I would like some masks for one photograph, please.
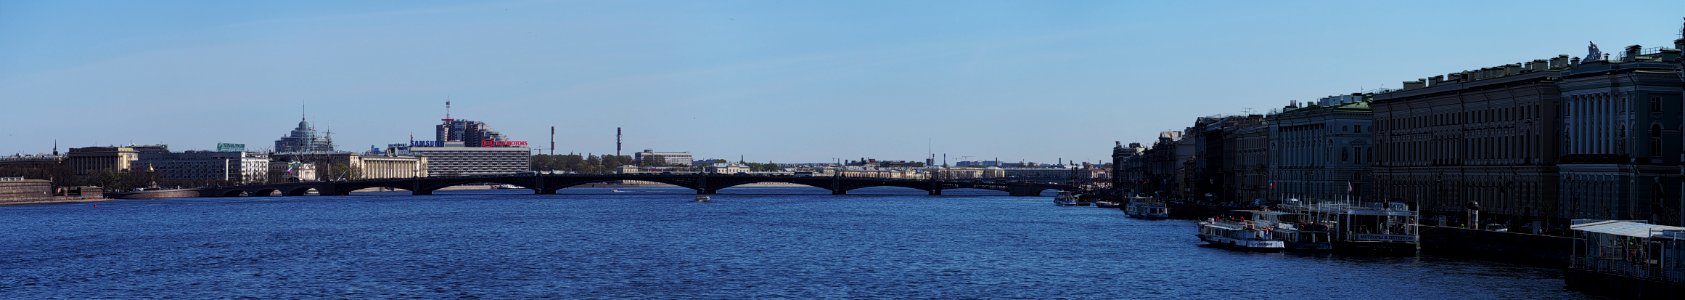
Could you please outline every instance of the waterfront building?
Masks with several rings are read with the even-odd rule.
[[[1682,92],[1681,93],[1681,99],[1685,99],[1685,53],[1682,53],[1682,57],[1677,60],[1677,64],[1681,71],[1679,74],[1681,81]],[[1685,52],[1685,25],[1681,25],[1680,38],[1675,40],[1674,45],[1676,49]],[[1678,194],[1681,202],[1685,202],[1685,178],[1682,178]],[[1685,225],[1685,211],[1680,214],[1681,220],[1677,221],[1679,225]],[[1680,164],[1680,171],[1683,177],[1685,175],[1685,164]],[[1681,131],[1685,131],[1685,126],[1681,126]],[[1685,139],[1685,134],[1682,134],[1680,138]],[[1681,113],[1685,113],[1685,109],[1681,109]]]
[[[1185,194],[1182,174],[1187,161],[1193,158],[1193,144],[1191,140],[1184,138],[1182,131],[1162,131],[1153,146],[1142,154],[1146,160],[1141,187],[1141,192],[1154,193],[1160,196],[1167,197],[1182,198]]]
[[[1559,72],[1562,104],[1562,128],[1560,171],[1560,219],[1579,219],[1646,220],[1652,224],[1681,225],[1680,181],[1681,125],[1681,78],[1675,62],[1681,57],[1678,49],[1653,49],[1645,52],[1638,44],[1626,48],[1619,58],[1585,61]]]
[[[527,172],[531,170],[531,150],[526,147],[452,147],[409,147],[409,152],[426,159],[426,176],[464,176],[510,174]]]
[[[1558,72],[1575,63],[1564,55],[1552,59],[1458,72],[1405,82],[1402,89],[1375,94],[1373,99],[1375,160],[1373,173],[1379,199],[1411,203],[1420,211],[1428,224],[1470,223],[1468,209],[1480,209],[1480,223],[1530,222],[1540,220],[1559,224],[1550,228],[1566,228],[1556,217],[1560,216],[1557,162],[1562,132],[1560,109],[1561,92],[1557,84]]]
[[[1241,133],[1246,132],[1252,136],[1250,140],[1256,142],[1261,137],[1267,135],[1266,119],[1265,115],[1238,115],[1220,117],[1214,122],[1205,126],[1205,132],[1202,136],[1205,142],[1203,155],[1196,155],[1203,163],[1198,180],[1205,183],[1203,190],[1197,192],[1201,195],[1210,195],[1211,199],[1222,201],[1250,201],[1261,197],[1245,195],[1245,191],[1256,191],[1262,188],[1260,178],[1247,176],[1262,170],[1267,165],[1255,160],[1253,165],[1242,165],[1246,157],[1242,157]],[[1255,143],[1249,150],[1255,152],[1267,151],[1267,147]],[[1243,186],[1248,179],[1259,180],[1251,186]],[[1250,153],[1256,158],[1257,153]],[[1248,167],[1258,167],[1253,170]]]
[[[1024,181],[1055,182],[1068,182],[1074,180],[1081,180],[1092,179],[1098,175],[1090,171],[1073,168],[1057,167],[1052,168],[1003,168],[1003,174],[1009,179]]]
[[[149,146],[137,147],[132,146],[128,147],[90,147],[70,148],[64,160],[68,170],[76,175],[87,175],[105,172],[128,172],[132,166],[132,162],[139,159],[142,150],[146,150],[148,154],[157,153],[156,149],[163,149],[166,153],[167,149],[162,146]]]
[[[1372,147],[1374,115],[1365,94],[1356,94],[1323,98],[1316,103],[1290,104],[1273,116],[1273,121],[1268,127],[1268,150],[1270,157],[1267,168],[1278,198],[1296,198],[1306,201],[1340,201],[1348,199],[1362,200],[1371,187],[1370,164],[1373,158]]]
[[[65,156],[54,154],[49,154],[32,155],[17,155],[5,157],[0,157],[0,177],[19,177],[43,179],[49,179],[55,182],[55,186],[63,186],[71,175],[64,166]]]
[[[331,152],[335,151],[331,137],[331,132],[319,135],[312,125],[301,116],[301,120],[293,130],[287,135],[275,141],[273,151],[280,153],[309,152]]]
[[[319,180],[317,169],[315,164],[291,161],[272,160],[269,165],[268,182],[274,183],[308,181],[315,181]]]
[[[381,155],[375,154],[358,156],[350,160],[352,168],[358,170],[361,179],[385,179],[408,178],[420,178],[429,176],[428,167],[430,165],[428,157]]]
[[[984,161],[960,161],[954,164],[959,167],[1002,167],[1004,164],[996,158],[996,160]]]
[[[1231,187],[1226,198],[1246,201],[1270,198],[1269,164],[1270,160],[1270,118],[1256,118],[1255,122],[1250,122],[1231,127],[1231,131],[1225,135],[1228,144],[1225,167],[1227,173],[1225,186]]]
[[[179,153],[147,153],[133,163],[136,167],[153,171],[160,185],[169,185],[196,186],[230,184],[255,184],[264,183],[268,181],[269,158],[263,154],[248,152],[187,151]]]
[[[955,167],[953,168],[942,168],[938,170],[940,178],[946,180],[972,180],[1005,178],[1005,170],[997,167]]]
[[[307,165],[314,165],[307,169],[300,169],[292,164],[270,165],[272,176],[278,168],[283,174],[291,166],[295,172],[292,176],[280,175],[288,178],[295,177],[307,181],[306,177],[317,177],[328,180],[385,179],[429,177],[432,173],[433,159],[421,156],[371,155],[343,152],[333,153],[279,153],[274,155],[273,160],[283,162],[301,162]],[[303,172],[315,171],[317,176],[303,176]],[[464,148],[462,147],[442,147],[446,148]]]
[[[634,153],[634,160],[643,165],[646,158],[652,159],[655,165],[680,166],[691,166],[695,157],[689,152],[658,152],[651,149],[645,149],[641,152]]]
[[[1192,167],[1185,170],[1184,187],[1188,189],[1189,199],[1201,202],[1218,202],[1235,200],[1230,198],[1224,198],[1224,192],[1222,186],[1222,173],[1225,156],[1223,135],[1227,117],[1213,116],[1197,118],[1193,127],[1188,128],[1187,135],[1194,145],[1194,152],[1191,162]]]
[[[721,163],[717,162],[711,164],[704,168],[704,173],[719,174],[729,174],[746,173],[751,171],[750,167],[746,165],[737,163]]]
[[[1145,153],[1147,149],[1139,143],[1131,143],[1126,146],[1119,142],[1115,142],[1112,157],[1113,161],[1112,168],[1112,175],[1113,187],[1133,193],[1140,191],[1142,182],[1144,178],[1144,170],[1146,162]]]

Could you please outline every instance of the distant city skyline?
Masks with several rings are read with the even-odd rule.
[[[339,150],[357,151],[416,138],[429,140],[450,99],[455,117],[485,122],[507,136],[547,151],[550,125],[557,128],[555,153],[614,154],[615,128],[625,129],[625,150],[689,151],[703,158],[790,163],[868,158],[921,161],[932,152],[949,160],[1108,162],[1113,141],[1151,143],[1160,131],[1181,129],[1200,116],[1267,112],[1293,101],[1399,86],[1402,81],[1565,54],[1583,57],[1587,40],[1612,53],[1630,44],[1668,47],[1678,34],[1685,1],[1632,1],[1618,18],[1588,14],[1601,2],[1524,1],[1352,3],[1336,1],[1277,3],[1227,2],[715,2],[647,1],[583,2],[525,1],[482,3],[415,1],[228,3],[204,1],[114,2],[76,1],[0,1],[0,131],[0,155],[50,153],[55,140],[60,148],[132,144],[169,144],[173,150],[212,149],[219,142],[243,143],[253,150],[266,148],[298,125],[300,104],[317,130],[331,130]]]

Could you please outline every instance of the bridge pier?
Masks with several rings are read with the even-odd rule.
[[[555,190],[543,189],[534,189],[534,193],[538,195],[552,195],[557,193],[557,191]]]
[[[428,190],[417,189],[417,190],[412,191],[412,195],[432,195],[434,191]]]
[[[939,196],[943,194],[942,189],[932,189],[928,191],[928,192],[930,196]]]
[[[847,193],[847,191],[846,190],[838,189],[834,189],[830,192],[832,192],[832,195],[846,195]]]

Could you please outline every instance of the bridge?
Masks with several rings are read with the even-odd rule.
[[[306,195],[313,191],[320,195],[347,195],[354,191],[371,188],[385,188],[410,191],[414,195],[429,195],[438,190],[454,186],[491,184],[510,185],[532,190],[537,194],[555,194],[558,190],[587,184],[626,181],[638,181],[662,183],[695,190],[699,194],[713,194],[725,188],[754,183],[783,183],[809,186],[829,190],[835,195],[844,195],[851,190],[869,187],[903,187],[926,191],[930,195],[941,195],[944,189],[978,189],[1004,191],[1013,196],[1036,196],[1049,189],[1068,191],[1078,190],[1076,186],[1061,183],[999,180],[932,180],[844,177],[837,176],[825,177],[777,175],[673,174],[610,174],[598,175],[576,174],[511,174],[504,175],[357,180],[353,181],[301,182],[201,188],[198,193],[202,197],[229,197],[277,194],[291,196]]]

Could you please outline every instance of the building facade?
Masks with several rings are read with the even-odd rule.
[[[1270,151],[1269,144],[1271,120],[1259,116],[1255,121],[1239,124],[1230,128],[1225,137],[1229,140],[1225,144],[1229,145],[1225,157],[1226,181],[1225,185],[1231,188],[1225,198],[1246,201],[1270,199],[1269,173]]]
[[[53,181],[55,186],[64,186],[71,178],[71,174],[64,165],[65,157],[57,154],[49,155],[17,155],[9,157],[0,157],[0,177],[20,177],[34,179],[45,179]]]
[[[426,176],[465,176],[510,174],[527,172],[531,170],[531,156],[530,149],[526,147],[410,147],[409,152],[415,155],[426,159]]]
[[[268,180],[272,183],[309,181],[316,181],[320,180],[317,174],[317,170],[314,164],[295,161],[288,161],[272,160],[269,165]]]
[[[154,171],[158,184],[168,186],[193,186],[243,184],[258,184],[268,182],[269,158],[263,154],[247,152],[187,151],[179,153],[165,153],[144,155],[133,163],[136,167]]]
[[[333,153],[276,153],[272,159],[282,164],[270,164],[271,177],[281,176],[290,181],[293,177],[303,181],[309,181],[311,176],[323,180],[346,180],[412,178],[430,177],[431,159],[419,156],[379,155],[368,155],[345,152],[335,152]],[[289,169],[294,171],[290,174],[274,174],[278,171],[284,173]],[[300,163],[307,167],[293,164],[294,162]]]
[[[1141,189],[1140,185],[1144,179],[1144,167],[1146,163],[1145,153],[1146,149],[1139,143],[1131,143],[1126,146],[1120,142],[1116,142],[1113,151],[1112,176],[1113,186],[1129,194],[1138,193]]]
[[[1681,225],[1680,185],[1681,123],[1681,79],[1675,61],[1679,60],[1679,50],[1667,49],[1645,53],[1635,44],[1627,48],[1618,59],[1583,62],[1561,72],[1562,128],[1560,171],[1560,219],[1643,220],[1664,225]]]
[[[388,156],[374,155],[364,155],[352,158],[351,163],[352,168],[359,169],[360,179],[382,179],[415,178],[429,177],[428,167],[429,161],[427,157]]]
[[[1274,116],[1274,120],[1269,126],[1269,162],[1267,167],[1278,199],[1294,198],[1304,201],[1347,201],[1378,200],[1367,197],[1373,185],[1370,169],[1373,158],[1372,146],[1373,114],[1368,101],[1338,101],[1329,96],[1316,104],[1290,105]],[[1335,96],[1343,99],[1351,96]]]
[[[651,149],[646,149],[641,152],[634,153],[634,160],[642,164],[645,158],[660,158],[658,164],[670,166],[691,166],[695,157],[689,152],[658,152]]]
[[[126,172],[131,169],[133,161],[139,159],[139,152],[133,147],[83,147],[69,149],[65,159],[67,169],[76,175],[82,176],[104,172]]]
[[[1564,55],[1552,59],[1458,72],[1404,83],[1404,89],[1374,95],[1373,100],[1375,152],[1374,177],[1379,189],[1375,198],[1410,203],[1422,213],[1425,224],[1468,225],[1470,208],[1479,209],[1479,223],[1527,223],[1535,221],[1561,224],[1560,215],[1557,162],[1562,131],[1559,112],[1561,95],[1556,72],[1569,67],[1572,62]]]

